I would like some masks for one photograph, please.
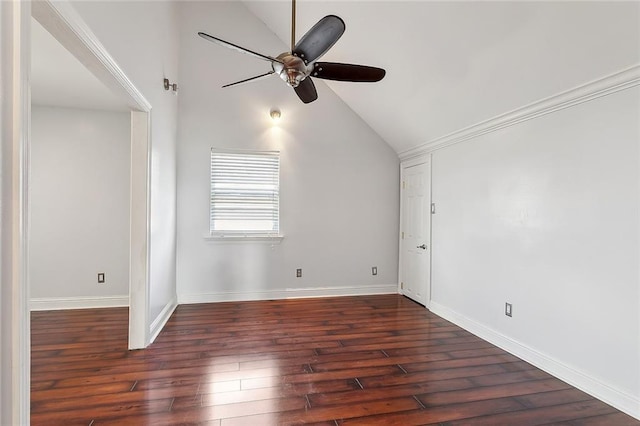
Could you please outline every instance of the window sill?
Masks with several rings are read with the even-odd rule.
[[[274,243],[279,244],[285,236],[283,235],[205,235],[205,240],[213,241],[218,242],[255,242]]]

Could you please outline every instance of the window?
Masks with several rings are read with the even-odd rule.
[[[275,151],[266,152],[221,150],[213,148],[211,152],[211,183],[210,206],[210,235],[221,237],[278,236],[279,232],[279,152]]]

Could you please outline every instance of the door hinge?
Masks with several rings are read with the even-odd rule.
[[[431,214],[435,214],[436,212],[436,205],[435,203],[431,203]]]
[[[403,181],[402,184],[402,189],[405,189],[405,181]]]
[[[401,289],[403,289],[403,282],[401,282]]]
[[[404,232],[401,232],[401,239],[404,239]]]

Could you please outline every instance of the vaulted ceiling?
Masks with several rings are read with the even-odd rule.
[[[391,1],[302,1],[297,4],[297,36],[298,40],[317,20],[328,14],[339,15],[346,22],[346,31],[342,37],[321,60],[381,66],[387,70],[387,76],[379,84],[327,82],[330,88],[399,153],[428,141],[582,84],[640,62],[640,3],[591,2]],[[290,1],[244,1],[248,8],[287,45],[290,38]],[[255,40],[248,47],[261,52],[260,40]]]
[[[325,82],[343,101],[399,153],[447,134],[603,76],[640,62],[640,2],[495,2],[367,1],[330,1],[300,0],[297,9],[297,39],[323,16],[334,13],[346,22],[346,33],[321,60],[378,66],[387,69],[387,76],[379,83]],[[81,75],[82,65],[65,56],[62,48],[46,36],[46,31],[34,23],[33,93],[36,103],[71,105],[75,102],[96,108],[119,109],[117,100],[109,99],[109,94],[93,76]],[[282,40],[283,51],[290,41],[290,1],[243,1],[248,9]],[[239,40],[233,35],[215,32],[213,27],[214,35],[262,53],[276,55],[260,38]],[[237,79],[250,77],[246,70],[237,68]],[[75,88],[70,97],[62,94],[69,87]],[[260,82],[253,82],[254,90],[260,90]],[[236,22],[238,28],[252,23]]]

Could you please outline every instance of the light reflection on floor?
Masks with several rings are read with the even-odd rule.
[[[240,369],[239,365],[237,371],[217,371],[214,366],[207,375],[202,377],[200,389],[202,407],[207,407],[210,411],[207,417],[214,418],[224,418],[226,423],[239,416],[264,415],[270,413],[276,413],[282,409],[283,395],[281,385],[281,370],[278,360],[260,360],[258,368]],[[272,424],[266,417],[260,416],[260,424]],[[243,418],[241,424],[247,424],[248,418]],[[273,414],[273,422],[275,423],[277,414]]]

